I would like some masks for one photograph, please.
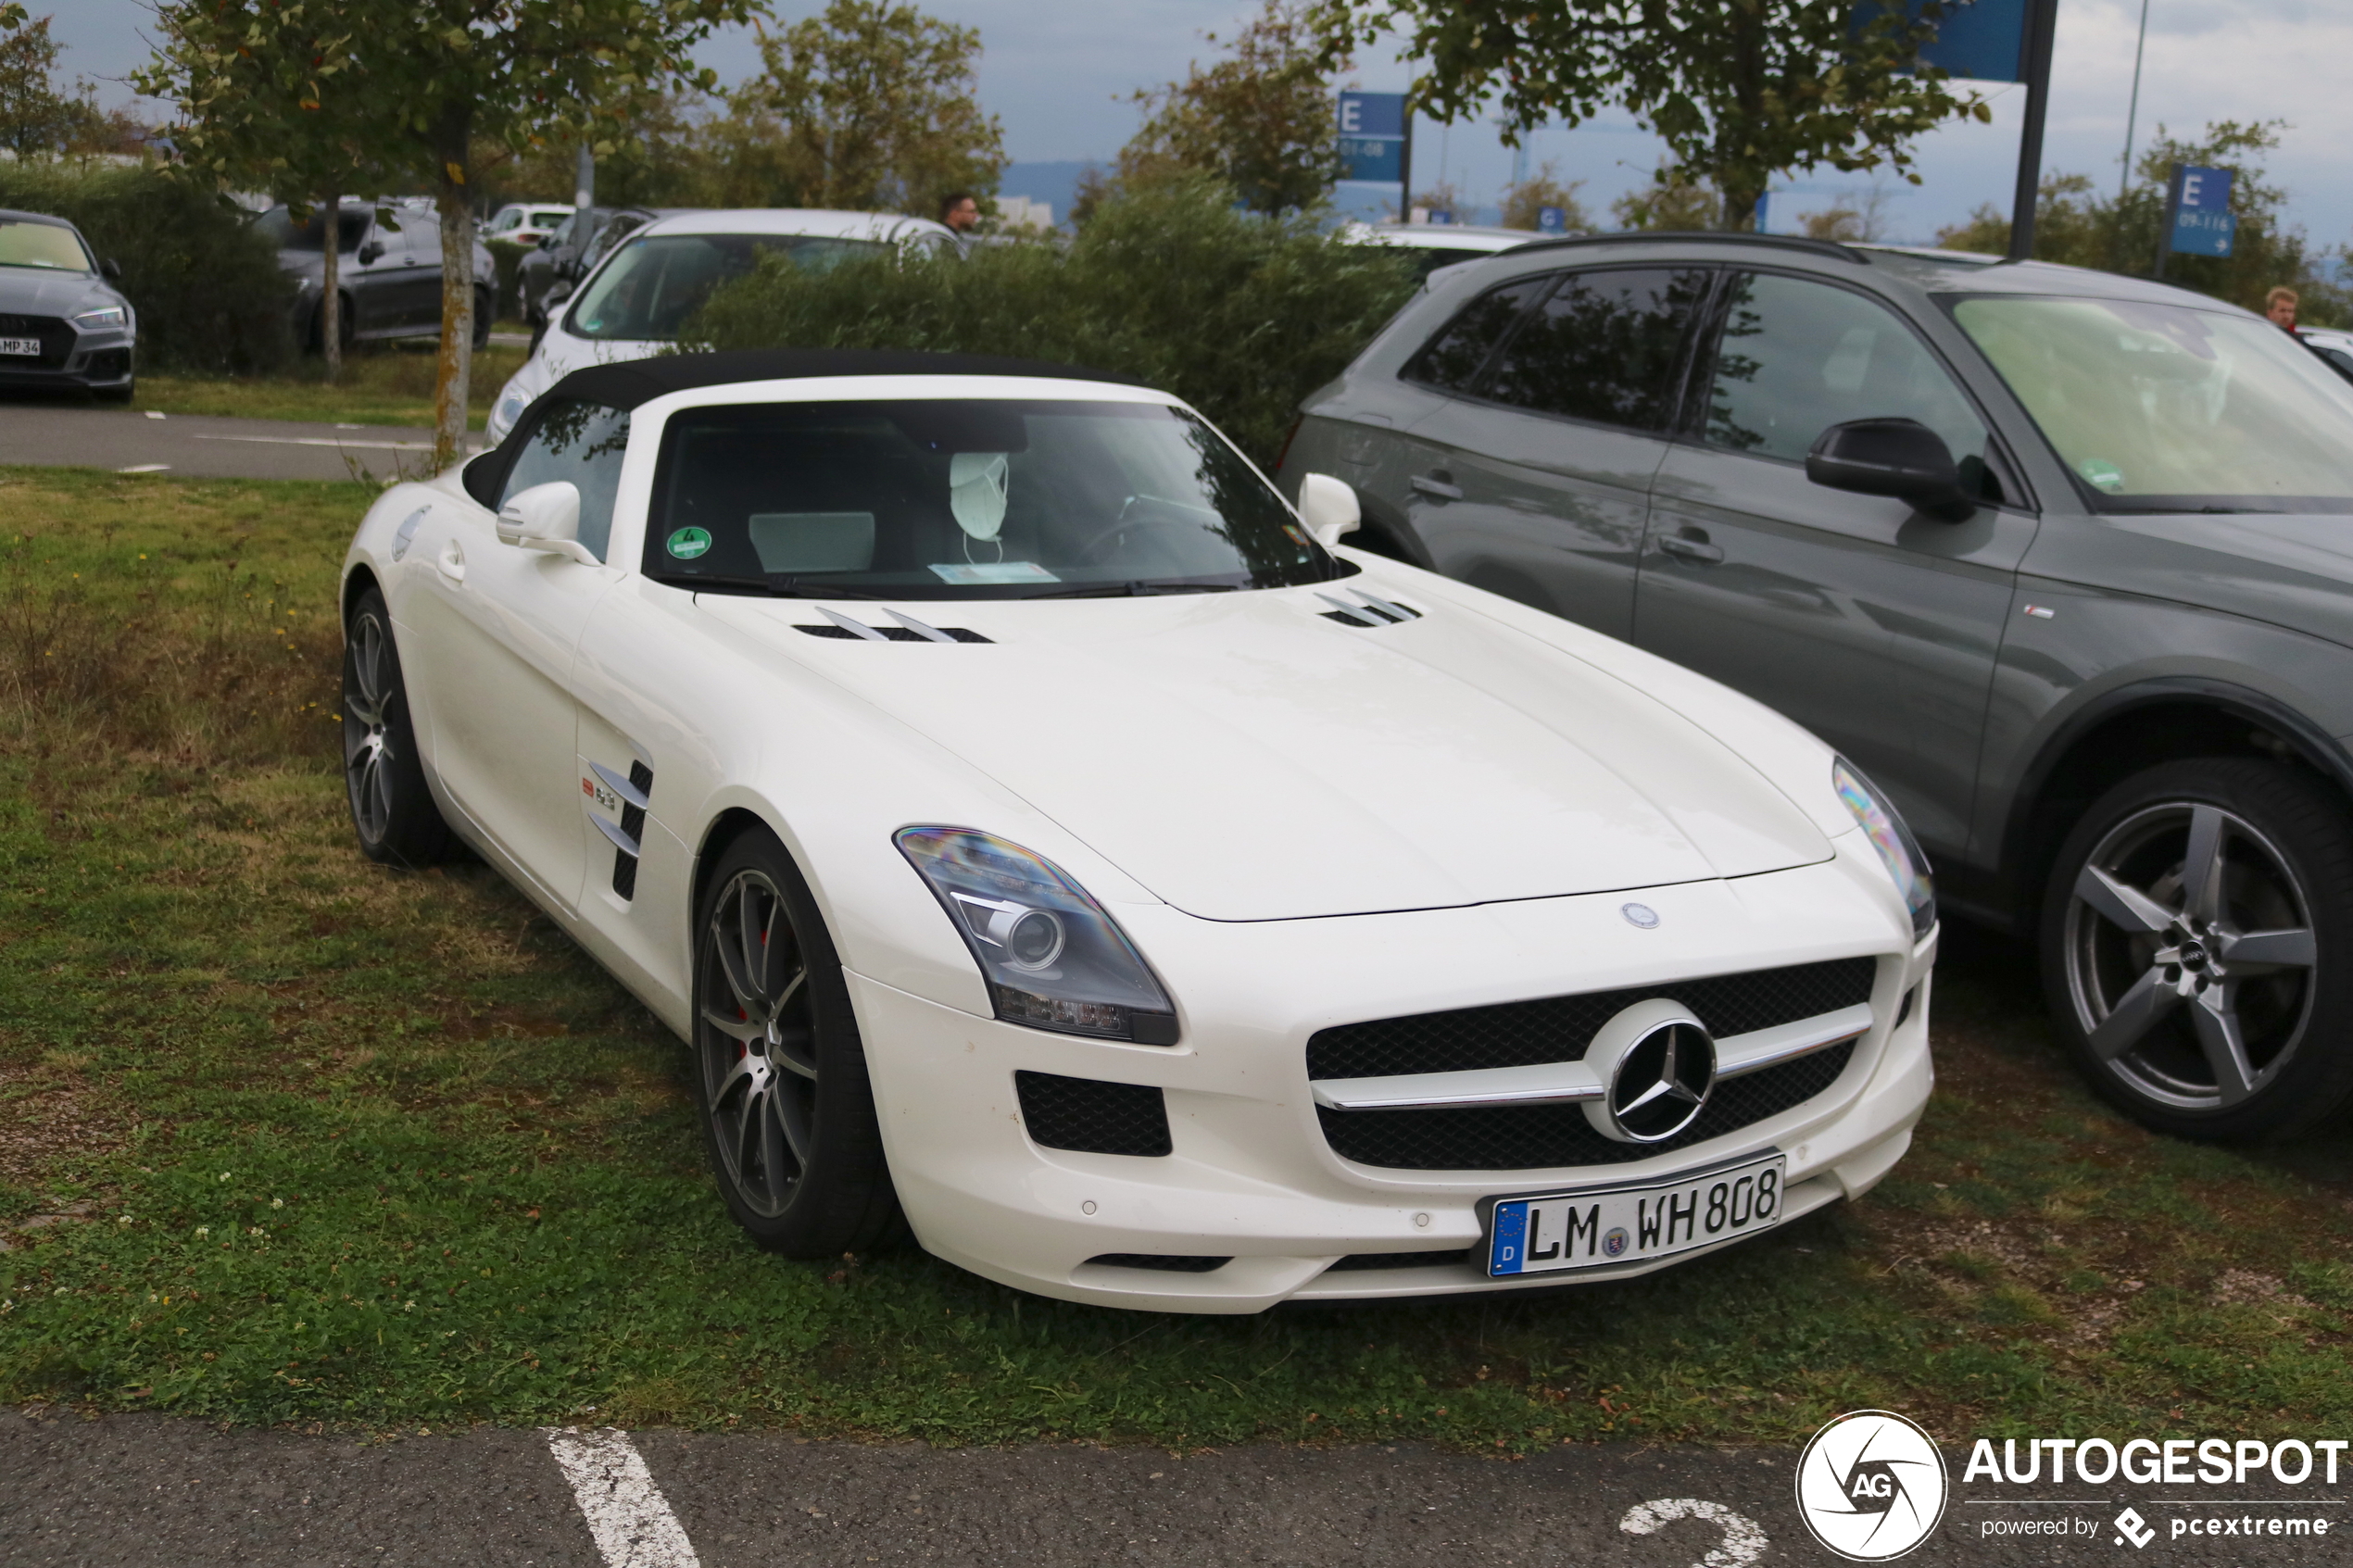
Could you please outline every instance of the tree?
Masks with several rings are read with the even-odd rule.
[[[70,91],[60,89],[54,78],[60,47],[49,33],[53,16],[31,19],[20,5],[0,6],[0,149],[18,157],[128,150],[138,132],[137,123],[121,111],[101,111],[86,81]]]
[[[1806,237],[1846,243],[1876,243],[1887,238],[1887,209],[1890,194],[1885,187],[1874,186],[1863,194],[1841,193],[1831,207],[1800,215],[1799,221]]]
[[[1263,8],[1227,45],[1227,56],[1205,69],[1194,62],[1185,81],[1133,94],[1148,114],[1143,125],[1120,155],[1114,184],[1142,188],[1178,173],[1206,174],[1228,185],[1250,210],[1273,213],[1308,208],[1322,201],[1342,170],[1329,75],[1351,69],[1344,48],[1336,52],[1304,0],[1264,0]]]
[[[831,0],[824,11],[762,41],[763,73],[730,94],[730,114],[712,127],[712,142],[735,154],[722,164],[765,153],[780,186],[775,194],[802,207],[930,213],[944,196],[955,191],[992,192],[1006,162],[1000,122],[981,111],[975,97],[980,35],[889,0]]]
[[[1612,202],[1612,218],[1621,230],[1688,232],[1712,230],[1722,226],[1724,205],[1720,193],[1709,182],[1679,176],[1671,164],[1662,164],[1649,186],[1630,191]]]
[[[1490,99],[1499,98],[1507,141],[1548,120],[1574,125],[1616,103],[1666,141],[1672,156],[1660,183],[1711,183],[1723,194],[1721,226],[1746,231],[1772,175],[1825,165],[1848,172],[1887,168],[1916,182],[1907,144],[1948,118],[1991,119],[1981,96],[1951,90],[1944,72],[1917,60],[1944,7],[1928,0],[1916,21],[1896,5],[1857,29],[1851,0],[1319,0],[1319,25],[1338,40],[1331,50],[1397,29],[1405,34],[1405,56],[1425,68],[1412,93],[1417,107],[1448,121],[1478,116]]]
[[[1593,220],[1576,196],[1586,182],[1559,182],[1554,163],[1547,160],[1534,176],[1504,189],[1501,222],[1505,228],[1537,230],[1542,207],[1558,207],[1564,213],[1563,232],[1571,233],[1589,232],[1594,228]]]
[[[2341,254],[2316,254],[2303,232],[2284,222],[2285,192],[2267,178],[2262,155],[2279,146],[2283,122],[2210,122],[2197,140],[2174,139],[2161,127],[2136,166],[2134,182],[2118,197],[2101,196],[2086,174],[2055,174],[2045,179],[2038,193],[2035,258],[2140,276],[2152,274],[2173,164],[2226,168],[2233,171],[2231,207],[2238,221],[2230,257],[2173,257],[2165,280],[2252,309],[2261,310],[2267,289],[2284,282],[2303,295],[2300,315],[2313,324],[2353,321],[2353,295],[2332,278]],[[1939,232],[1937,245],[1949,248],[2007,254],[2009,232],[2007,216],[1989,205],[1980,207],[1967,222]]]
[[[342,332],[338,235],[341,202],[369,169],[382,110],[369,100],[367,81],[354,67],[354,31],[334,0],[195,0],[160,6],[155,14],[161,36],[154,57],[132,81],[143,94],[177,101],[182,118],[172,135],[179,168],[223,191],[261,188],[300,211],[321,210],[324,235],[319,326],[326,380],[334,382],[341,369]]]

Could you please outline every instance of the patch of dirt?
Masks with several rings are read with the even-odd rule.
[[[0,1063],[0,1180],[18,1186],[36,1186],[60,1159],[113,1152],[126,1144],[129,1131],[122,1117],[103,1104],[98,1094],[45,1066]]]

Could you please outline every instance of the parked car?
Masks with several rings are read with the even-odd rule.
[[[559,223],[539,247],[524,255],[518,265],[518,284],[524,318],[533,330],[535,346],[546,325],[549,293],[560,288],[567,292],[618,241],[655,219],[699,210],[698,208],[591,207],[585,228],[577,213]]]
[[[112,285],[122,270],[111,258],[100,259],[72,222],[44,214],[0,209],[0,387],[83,389],[107,401],[128,401],[134,392],[136,317],[130,301]]]
[[[954,233],[937,221],[891,214],[797,209],[711,209],[664,217],[598,242],[605,246],[575,295],[560,284],[546,297],[548,320],[525,362],[501,391],[486,424],[493,444],[504,438],[531,401],[575,368],[660,354],[718,284],[751,271],[761,253],[784,256],[804,270],[821,271],[860,257],[934,252],[962,254]]]
[[[482,230],[482,240],[492,245],[504,244],[526,250],[539,247],[556,228],[573,216],[574,207],[563,204],[517,204],[504,206]]]
[[[2295,334],[2301,342],[2342,378],[2353,383],[2353,332],[2325,328],[2299,328]]]
[[[1533,232],[1498,227],[1448,224],[1366,223],[1353,221],[1341,226],[1338,235],[1344,243],[1384,245],[1413,250],[1423,279],[1439,268],[1460,262],[1478,260],[1543,238]]]
[[[689,1043],[710,1161],[732,1215],[761,1244],[799,1257],[837,1256],[908,1226],[928,1251],[994,1280],[1055,1298],[1163,1311],[1254,1311],[1282,1301],[1470,1292],[1647,1273],[1869,1188],[1902,1157],[1926,1098],[1933,894],[1884,797],[1820,741],[1714,683],[1512,601],[1335,543],[1355,520],[1346,485],[1311,477],[1300,513],[1202,419],[1164,394],[1056,366],[937,355],[796,351],[669,356],[573,371],[498,447],[436,479],[387,490],[359,528],[345,565],[345,759],[360,848],[410,866],[472,845]]]
[[[437,213],[430,201],[407,198],[379,202],[346,201],[338,214],[338,292],[341,296],[341,335],[345,344],[439,334],[442,316],[442,245]],[[315,348],[322,342],[322,300],[326,213],[313,207],[306,222],[296,223],[288,207],[279,204],[259,214],[255,220],[278,245],[280,268],[296,281],[297,290],[291,319],[297,341]],[[486,345],[496,304],[497,273],[490,252],[477,241],[474,250],[473,346]]]
[[[2281,1135],[2337,1110],[2353,1089],[2353,389],[2260,318],[2185,291],[2067,267],[1781,238],[1630,235],[1536,245],[1439,277],[1340,377],[1310,398],[1281,472],[1333,471],[1354,484],[1375,547],[1535,606],[1733,685],[1806,725],[1882,784],[1934,859],[1947,907],[2037,939],[2056,1029],[2099,1092],[2150,1126],[2203,1137]]]

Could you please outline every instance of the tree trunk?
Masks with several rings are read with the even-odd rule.
[[[1722,212],[1722,229],[1727,232],[1744,232],[1753,229],[1756,207],[1761,192],[1724,188],[1721,192]]]
[[[332,384],[338,380],[342,364],[341,326],[342,314],[339,295],[340,194],[332,192],[321,197],[321,209],[324,216],[324,236],[321,328],[325,383]]]
[[[461,163],[445,155],[436,186],[442,252],[442,319],[436,391],[436,411],[433,466],[438,472],[466,456],[474,299],[473,267],[474,224]],[[462,158],[463,138],[456,143]]]

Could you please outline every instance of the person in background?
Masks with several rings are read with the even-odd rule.
[[[975,228],[981,219],[975,196],[968,193],[957,192],[945,196],[940,203],[939,215],[940,222],[960,236],[969,235]]]
[[[2270,320],[2293,335],[2296,331],[2300,296],[2294,289],[2283,285],[2272,287],[2267,294],[2265,314]]]

